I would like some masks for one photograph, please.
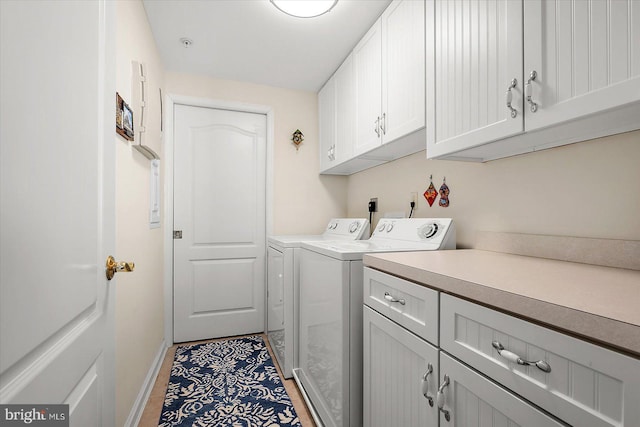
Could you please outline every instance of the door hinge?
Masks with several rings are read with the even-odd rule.
[[[173,233],[173,238],[176,239],[182,239],[182,230],[174,230]]]

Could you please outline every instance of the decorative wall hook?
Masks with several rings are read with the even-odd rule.
[[[424,193],[423,195],[427,201],[430,207],[432,206],[438,194],[432,181],[432,175],[430,175],[430,183],[428,188]]]
[[[449,199],[450,190],[446,183],[446,177],[443,177],[443,182],[439,190],[440,198],[439,202],[439,206],[444,207],[448,207],[450,202]]]
[[[304,138],[304,136],[302,132],[298,129],[293,133],[292,137],[292,141],[295,146],[297,151],[299,149],[299,145],[303,142]]]

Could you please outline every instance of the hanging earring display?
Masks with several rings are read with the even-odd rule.
[[[433,184],[432,179],[432,175],[430,175],[430,184],[428,188],[424,193],[423,195],[427,201],[430,207],[432,206],[438,194]]]
[[[444,207],[448,207],[450,202],[449,199],[450,190],[448,186],[446,184],[446,177],[443,177],[443,182],[439,190],[440,198],[439,202],[439,206]]]

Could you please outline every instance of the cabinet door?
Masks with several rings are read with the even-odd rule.
[[[335,79],[333,76],[318,93],[319,128],[320,172],[327,170],[335,164],[336,125],[336,88]]]
[[[335,154],[335,164],[340,163],[353,157],[353,146],[355,135],[355,128],[354,124],[355,112],[354,84],[353,63],[353,58],[351,54],[342,64],[335,74],[336,96],[336,131]]]
[[[523,132],[522,39],[523,32],[522,17],[522,0],[464,0],[460,1],[426,0],[426,37],[427,157],[437,157]],[[515,78],[516,84],[511,90],[511,110],[507,105],[506,94]]]
[[[357,156],[381,145],[381,132],[379,124],[382,99],[381,90],[381,53],[382,39],[381,23],[379,19],[357,45],[353,52],[355,80],[356,122],[356,134],[353,153]]]
[[[424,1],[403,0],[394,2],[386,9],[381,18],[382,32],[382,119],[381,127],[383,143],[387,143],[420,129],[425,126],[425,63],[424,59],[425,39]]]
[[[401,426],[406,427],[438,427],[438,411],[435,405],[436,385],[438,374],[438,353],[437,349],[413,334],[366,306],[363,311],[364,324],[363,333],[363,388],[364,426],[375,427]],[[429,405],[429,401],[422,393],[423,382],[426,387],[427,396],[431,397],[433,405]],[[429,364],[432,370],[425,380]]]
[[[437,399],[442,407],[440,414],[440,425],[450,427],[465,427],[469,426],[478,427],[515,426],[558,427],[563,425],[536,409],[525,401],[476,372],[450,357],[446,353],[440,352],[440,382],[442,393],[441,399]],[[449,381],[448,385],[441,387],[445,380],[445,375]]]
[[[640,3],[634,0],[594,1],[535,0],[524,3],[525,48],[524,67],[525,81],[534,70],[537,76],[531,82],[531,102],[537,105],[532,109],[531,104],[525,101],[526,130],[533,130],[585,116],[640,100]]]

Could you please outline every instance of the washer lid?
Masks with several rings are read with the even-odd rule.
[[[369,240],[304,242],[301,248],[322,254],[339,260],[361,260],[364,253],[398,252],[407,251],[424,251],[446,249],[455,249],[455,228],[451,219],[441,218],[435,219],[421,218],[381,219],[372,236]]]
[[[369,223],[367,219],[361,218],[334,218],[329,221],[324,233],[320,235],[276,235],[268,237],[268,245],[283,248],[297,248],[301,247],[302,242],[308,241],[337,240],[350,240],[365,239],[369,237]]]

